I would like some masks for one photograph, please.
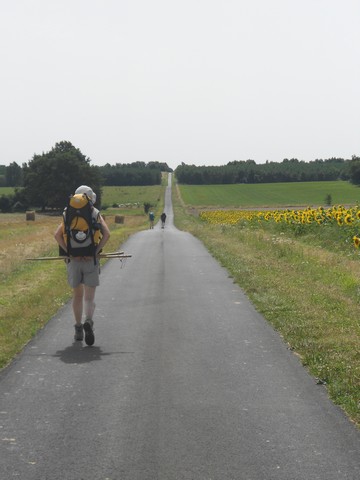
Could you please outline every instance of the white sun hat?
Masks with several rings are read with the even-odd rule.
[[[81,185],[76,189],[75,194],[80,194],[85,193],[89,198],[94,205],[96,201],[96,195],[90,187],[85,185]]]

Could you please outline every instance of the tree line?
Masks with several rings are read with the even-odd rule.
[[[97,205],[101,207],[102,186],[107,185],[124,186],[155,185],[161,183],[161,171],[172,171],[166,163],[152,162],[146,164],[142,162],[137,162],[130,164],[122,164],[99,166],[90,166],[90,159],[68,141],[58,142],[48,153],[35,154],[32,159],[21,167],[14,162],[7,167],[0,166],[0,186],[16,187],[14,195],[1,195],[0,200],[0,211],[20,211],[32,207],[40,208],[44,211],[48,209],[61,209],[66,205],[67,199],[76,189],[79,185],[86,184],[92,187],[97,194]]]
[[[93,166],[90,159],[68,141],[58,142],[48,153],[35,154],[31,160],[21,166],[15,163],[5,166],[0,166],[0,186],[16,187],[15,194],[0,196],[0,211],[23,210],[32,207],[45,209],[61,209],[66,203],[68,198],[80,184],[89,184],[97,194],[97,205],[101,207],[101,186],[139,186],[161,184],[161,171],[172,171],[166,163],[154,162],[147,163],[141,162],[100,166]],[[183,163],[176,168],[175,173],[178,182],[184,184],[198,184],[264,183],[283,182],[346,180],[360,186],[360,157],[354,156],[349,160],[338,158],[323,159],[306,162],[295,159],[285,159],[281,162],[268,162],[258,165],[254,160],[233,161],[223,166],[196,166]]]
[[[183,163],[175,169],[175,175],[179,183],[184,184],[225,184],[246,183],[250,184],[261,183],[296,182],[321,181],[346,180],[350,181],[356,184],[360,184],[360,157],[353,156],[351,160],[346,160],[341,158],[319,159],[310,162],[300,161],[297,159],[285,159],[281,162],[267,162],[263,164],[256,164],[254,160],[238,161],[233,161],[223,166],[202,166],[188,165]]]
[[[104,166],[98,167],[105,186],[137,186],[156,185],[161,183],[161,171],[170,172],[172,171],[166,163],[150,162],[147,164],[144,162],[135,162],[130,164],[119,164],[113,165],[107,164]]]
[[[117,163],[113,165],[108,164],[96,167],[102,179],[103,186],[133,186],[156,185],[161,183],[161,172],[172,172],[172,170],[166,163],[156,162],[151,162],[147,163],[138,161],[133,163],[123,164]],[[28,164],[25,163],[21,168],[15,161],[8,166],[0,165],[0,187],[19,187],[24,186],[24,179],[28,168],[36,170],[39,156],[35,154],[33,158]],[[57,163],[56,162],[54,153],[66,154],[63,150],[58,153],[60,143],[48,153],[41,156],[44,161]],[[72,145],[68,148],[72,151]],[[63,144],[69,142],[61,142]]]

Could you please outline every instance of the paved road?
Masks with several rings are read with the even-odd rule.
[[[94,348],[72,343],[73,325],[70,305],[65,306],[0,376],[0,478],[31,480],[301,480],[358,480],[360,476],[360,433],[328,399],[324,387],[316,385],[278,336],[255,310],[240,290],[197,240],[173,227],[169,187],[166,194],[167,225],[163,231],[159,226],[133,236],[124,247],[133,256],[122,269],[119,260],[113,260],[103,268],[101,286],[97,293],[96,342]]]

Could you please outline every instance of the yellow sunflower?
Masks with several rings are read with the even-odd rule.
[[[356,234],[353,238],[353,241],[355,248],[359,248],[360,244],[360,239]]]
[[[351,214],[347,214],[344,219],[344,223],[347,225],[351,225],[353,222],[353,218]]]

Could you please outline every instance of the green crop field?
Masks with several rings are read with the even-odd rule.
[[[242,184],[220,185],[179,185],[182,199],[187,206],[219,207],[266,207],[293,206],[322,205],[326,204],[326,198],[330,195],[332,204],[355,205],[360,202],[360,188],[345,181],[334,181],[330,182],[305,182],[262,184]]]
[[[163,196],[164,187],[160,185],[153,186],[131,186],[125,187],[109,186],[103,187],[102,205],[113,206],[114,204],[121,205],[134,205],[138,204],[142,206],[145,202],[154,203]]]
[[[103,187],[102,198],[102,207],[113,207],[113,205],[121,205],[122,208],[135,208],[139,207],[143,210],[144,203],[147,202],[154,206],[156,206],[163,197],[165,185],[145,186],[133,186],[125,187],[109,186]],[[14,193],[15,189],[11,187],[0,187],[0,195],[9,195]]]
[[[191,206],[216,207],[233,207],[237,208],[248,207],[265,207],[321,205],[326,204],[326,199],[330,194],[332,205],[353,205],[360,204],[360,188],[345,181],[334,181],[330,182],[305,182],[258,184],[203,185],[179,185],[181,196],[185,204]],[[111,186],[103,188],[102,205],[110,207],[116,204],[121,205],[141,206],[146,202],[154,204],[163,193],[163,187],[158,186],[142,186],[121,187]],[[0,196],[13,193],[14,189],[10,187],[0,187]]]

